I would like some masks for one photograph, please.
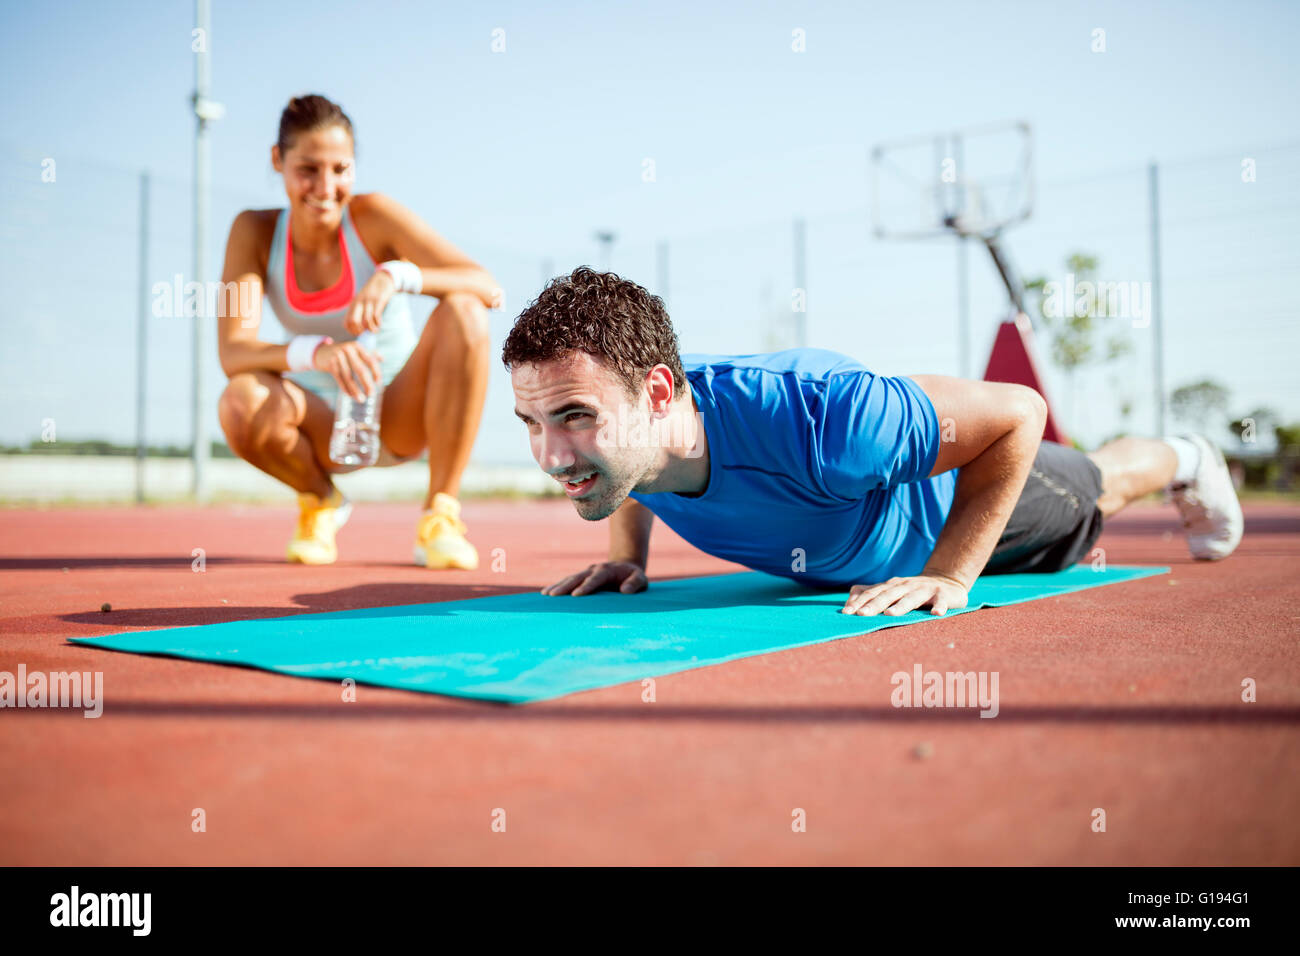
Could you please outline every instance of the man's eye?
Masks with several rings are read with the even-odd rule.
[[[588,413],[584,412],[573,412],[566,415],[565,419],[566,423],[572,421],[576,418],[580,419],[589,417]]]

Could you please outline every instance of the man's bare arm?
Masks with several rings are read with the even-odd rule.
[[[870,615],[882,612],[894,616],[928,605],[936,615],[965,605],[966,594],[992,554],[1022,490],[1041,441],[1046,418],[1046,403],[1039,394],[1026,386],[966,380],[942,376],[910,376],[932,401],[940,426],[941,444],[930,476],[960,468],[949,516],[921,576],[854,585],[843,612]]]
[[[647,564],[649,543],[654,517],[654,512],[628,497],[610,518],[610,553],[607,561],[589,566],[585,569],[543,589],[542,593],[551,596],[569,594],[579,596],[606,589],[616,588],[623,593],[634,593],[645,589],[648,584],[645,572]]]
[[[960,468],[954,499],[946,522],[923,574],[940,574],[956,580],[968,590],[989,559],[1021,493],[1042,438],[1047,409],[1044,399],[1032,388],[1004,383],[979,382],[941,376],[912,376],[933,403],[941,425],[941,444],[932,475]]]
[[[636,564],[644,570],[647,566],[649,545],[654,518],[653,512],[632,498],[627,498],[610,518],[610,548],[609,561],[614,562],[630,562]]]

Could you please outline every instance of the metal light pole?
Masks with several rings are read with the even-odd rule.
[[[611,268],[613,244],[616,238],[616,234],[611,231],[596,231],[595,236],[596,240],[601,244],[602,270],[608,272]]]
[[[208,214],[209,156],[208,125],[224,115],[224,107],[208,98],[210,82],[210,66],[208,48],[210,36],[209,0],[196,0],[195,75],[196,80],[192,103],[196,122],[194,181],[194,198],[193,281],[198,284],[200,306],[195,319],[193,345],[193,406],[192,410],[193,462],[192,493],[197,503],[205,503],[207,496],[207,465],[210,458],[210,446],[206,430],[203,377],[209,331],[205,323],[210,299],[206,292],[205,269],[206,250],[205,241]]]
[[[669,300],[669,242],[661,241],[656,244],[656,278],[658,296],[667,304]]]

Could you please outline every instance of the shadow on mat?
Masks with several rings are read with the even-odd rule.
[[[263,620],[305,614],[350,612],[350,617],[357,620],[409,615],[411,607],[486,597],[539,593],[537,586],[427,583],[405,582],[360,584],[323,592],[293,594],[297,607],[223,605],[195,607],[139,608],[115,608],[109,612],[89,610],[58,615],[59,620],[100,627],[159,628],[206,625],[247,620]],[[809,596],[826,595],[826,606],[842,607],[843,591],[799,587],[773,578],[764,600],[738,600],[723,588],[712,598],[692,596],[693,608],[724,607],[759,603],[779,606],[796,597],[804,597],[803,603],[810,603]],[[621,595],[611,591],[575,598],[564,596],[554,598],[556,611],[610,614],[609,600],[628,602],[617,606],[622,610],[635,610],[636,595]],[[497,608],[506,612],[536,614],[536,604],[525,608]],[[448,613],[425,607],[419,612],[419,616],[444,616]],[[690,580],[694,576],[664,577],[656,581]]]
[[[797,602],[799,606],[823,605],[837,609],[843,606],[847,589],[803,585],[757,572],[740,571],[711,575],[683,575],[654,578],[648,590],[627,596],[610,589],[579,597],[568,595],[543,597],[538,587],[494,587],[479,585],[472,594],[440,595],[432,601],[428,598],[382,602],[358,599],[347,617],[356,620],[412,615],[412,605],[439,603],[464,598],[525,594],[527,601],[494,604],[492,613],[536,616],[541,610],[553,608],[556,612],[590,614],[608,617],[612,613],[659,613],[680,609],[655,602],[661,593],[655,586],[676,582],[700,585],[680,599],[680,607],[692,610],[756,607],[785,608]],[[425,606],[415,614],[421,617],[441,617],[456,613]],[[731,578],[744,578],[739,592]],[[333,593],[342,594],[370,587],[361,586]],[[709,580],[718,579],[717,587],[709,587]]]
[[[1237,725],[1300,724],[1300,707],[1252,705],[1195,707],[1191,706],[1003,706],[995,719],[980,718],[976,708],[900,708],[873,706],[675,706],[663,705],[577,706],[543,702],[521,705],[429,695],[429,703],[265,703],[150,701],[121,701],[105,705],[105,715],[215,718],[352,720],[407,718],[417,720],[465,722],[478,720],[536,722],[558,721],[707,722],[841,724],[866,723],[941,724],[966,723],[989,725],[996,723],[1123,724],[1146,725],[1226,724]],[[81,711],[41,710],[14,710],[13,714],[38,713],[47,716],[63,713],[81,719]]]
[[[106,627],[134,627],[153,628],[204,625],[244,620],[267,619],[312,613],[367,610],[392,611],[406,606],[502,595],[534,592],[535,588],[485,585],[396,582],[355,585],[326,592],[302,593],[291,596],[299,607],[282,607],[223,605],[200,607],[140,608],[115,608],[110,613],[96,610],[59,615],[59,619],[79,624]]]
[[[193,558],[189,555],[169,554],[153,556],[90,556],[32,557],[28,558],[6,557],[0,559],[0,570],[49,570],[99,568],[164,568],[191,571]],[[287,566],[285,561],[251,557],[209,556],[205,558],[206,565]]]

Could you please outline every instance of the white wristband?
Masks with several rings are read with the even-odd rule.
[[[420,268],[413,263],[399,260],[391,260],[380,264],[377,268],[388,273],[394,282],[396,293],[422,294],[423,289],[423,276]]]
[[[287,359],[289,370],[294,371],[302,371],[314,369],[314,356],[318,348],[324,344],[334,344],[331,337],[319,335],[299,335],[292,338],[288,344]]]

